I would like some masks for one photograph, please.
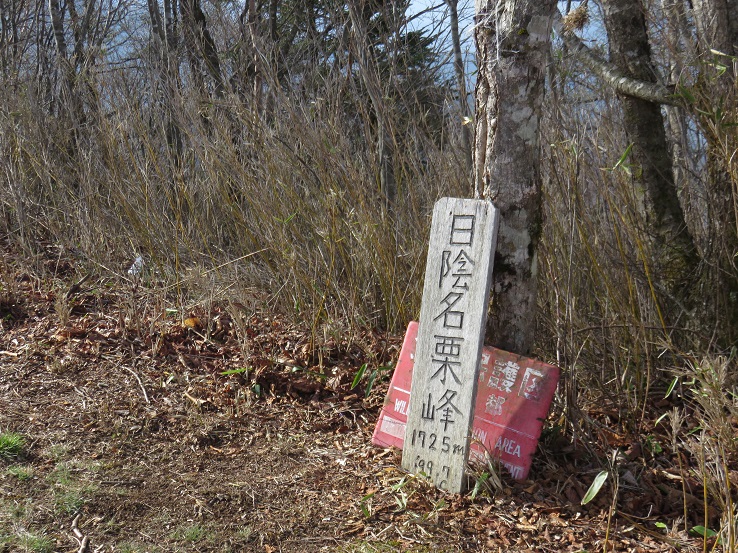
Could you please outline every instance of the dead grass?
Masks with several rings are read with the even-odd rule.
[[[181,316],[168,317],[142,297],[132,302],[121,283],[95,277],[86,291],[77,295],[66,326],[61,324],[54,309],[56,281],[22,282],[19,288],[33,317],[4,334],[0,388],[0,427],[23,428],[27,440],[24,461],[0,461],[0,474],[0,542],[9,551],[77,549],[71,526],[77,516],[79,530],[94,547],[125,551],[458,551],[539,550],[575,551],[600,549],[607,539],[611,551],[702,551],[702,538],[689,533],[708,517],[710,529],[718,528],[719,512],[709,491],[707,509],[694,482],[701,466],[698,458],[688,453],[687,441],[697,435],[686,426],[677,432],[678,447],[685,455],[681,469],[672,452],[666,418],[653,426],[652,441],[660,443],[663,451],[628,452],[644,437],[624,436],[607,403],[581,406],[603,435],[590,439],[580,434],[575,446],[560,429],[561,405],[547,426],[533,469],[533,480],[514,484],[505,477],[489,493],[450,496],[399,470],[399,453],[372,447],[369,440],[386,390],[387,380],[379,379],[368,396],[350,387],[361,365],[384,366],[396,358],[401,339],[369,330],[357,334],[326,332],[325,340],[311,346],[312,333],[271,314],[253,313],[236,326],[218,303],[191,306],[203,325],[198,329],[184,325]],[[611,479],[592,502],[582,507],[581,497],[600,467],[598,459],[610,455],[608,441],[623,440],[622,455],[612,467],[620,479],[616,489]],[[668,409],[687,409],[688,390],[682,386],[670,397]],[[216,316],[224,332],[206,332]],[[127,317],[139,317],[139,324],[133,327]],[[693,411],[682,416],[695,422]],[[682,518],[687,500],[688,519]]]
[[[729,298],[736,276],[735,266],[728,261],[732,229],[719,237],[706,228],[692,228],[705,263],[692,274],[690,292],[677,297],[667,289],[670,276],[659,273],[650,250],[648,228],[640,207],[642,201],[631,181],[631,173],[639,168],[628,166],[628,138],[596,122],[619,117],[616,104],[607,100],[597,118],[560,104],[548,117],[561,124],[547,127],[550,163],[546,193],[547,228],[542,251],[543,283],[541,288],[540,351],[568,370],[563,373],[560,423],[574,442],[599,443],[621,452],[601,457],[601,470],[610,471],[606,487],[600,494],[609,495],[611,516],[624,511],[629,503],[621,497],[628,486],[643,486],[647,471],[661,466],[682,489],[670,495],[677,521],[660,527],[670,539],[678,534],[703,536],[703,548],[734,551],[736,486],[730,475],[735,461],[735,382],[729,377],[736,369],[732,320],[736,306]],[[713,82],[713,98],[699,97],[704,113],[702,131],[718,144],[735,144],[735,131],[731,126],[717,124],[707,105],[724,92]],[[634,454],[634,444],[643,455],[643,470],[634,471],[622,463]],[[718,193],[706,176],[692,185],[703,186],[707,198]],[[726,150],[711,161],[727,169],[732,163]],[[693,202],[705,200],[686,197],[692,192],[684,190],[685,209],[700,210]],[[722,216],[733,207],[721,203]],[[722,182],[735,182],[731,171]]]
[[[496,484],[481,504],[466,498],[441,510],[436,492],[394,490],[403,476],[376,474],[379,453],[365,446],[382,387],[362,400],[368,376],[393,363],[393,341],[381,332],[398,332],[418,314],[430,210],[438,196],[469,196],[468,178],[458,152],[459,128],[451,118],[435,125],[418,117],[397,118],[394,168],[399,192],[390,210],[379,188],[380,163],[372,141],[373,119],[362,106],[350,118],[336,85],[313,98],[271,90],[269,113],[259,112],[235,94],[207,103],[188,90],[169,101],[187,148],[177,157],[168,145],[159,104],[143,105],[122,74],[110,74],[109,112],[98,113],[72,149],[68,122],[9,87],[0,94],[0,229],[4,252],[0,266],[0,429],[24,433],[29,457],[4,459],[0,478],[10,501],[0,515],[0,550],[73,549],[67,530],[75,511],[99,543],[129,551],[251,549],[333,550],[347,541],[358,551],[397,546],[421,552],[431,538],[453,548],[527,548],[547,524],[555,529],[557,549],[735,549],[736,535],[735,367],[736,289],[735,241],[736,155],[735,98],[708,66],[700,83],[686,83],[694,100],[687,121],[712,149],[700,153],[723,188],[711,187],[699,170],[682,198],[703,259],[684,297],[675,297],[668,284],[684,275],[663,275],[655,268],[639,194],[632,184],[627,138],[618,128],[619,108],[610,92],[595,89],[598,113],[562,100],[546,116],[545,218],[540,261],[538,356],[562,366],[564,377],[540,455],[539,480],[506,496]],[[602,469],[611,475],[583,519],[574,518],[585,490]],[[327,464],[341,476],[347,501],[336,499],[330,479],[314,467]],[[719,531],[721,543],[709,536],[695,546],[694,527]],[[255,441],[276,446],[257,448],[258,464],[243,460]],[[364,364],[366,375],[354,392],[348,387]],[[98,473],[84,463],[96,455],[103,462]],[[288,453],[298,449],[310,471]],[[141,255],[142,270],[127,272]],[[337,453],[346,438],[352,453]]]
[[[429,212],[440,193],[461,194],[462,181],[451,152],[419,128],[407,130],[414,134],[414,148],[403,148],[397,160],[398,196],[391,212],[385,209],[374,181],[378,170],[371,150],[355,147],[355,129],[339,116],[338,98],[326,98],[320,117],[293,98],[278,97],[281,119],[266,122],[246,110],[217,115],[205,124],[199,114],[182,111],[180,123],[192,148],[181,163],[163,154],[159,136],[149,128],[148,114],[136,109],[113,113],[101,122],[98,139],[80,144],[76,166],[66,163],[55,150],[56,131],[29,115],[23,137],[6,127],[8,148],[0,162],[13,176],[14,189],[2,191],[2,207],[12,224],[5,229],[22,248],[33,252],[41,239],[70,246],[96,270],[103,266],[122,277],[139,254],[147,264],[142,276],[145,283],[162,282],[185,303],[191,293],[209,289],[208,280],[236,282],[268,291],[267,304],[309,325],[316,337],[323,325],[337,318],[360,326],[373,325],[401,329],[419,305],[417,282],[425,254],[422,237],[427,233]],[[65,317],[65,306],[59,303],[59,316]]]

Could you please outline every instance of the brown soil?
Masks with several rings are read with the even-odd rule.
[[[75,288],[83,273],[73,259],[62,261],[54,249],[47,258],[21,262],[6,247],[0,269],[0,433],[18,432],[27,439],[22,456],[0,458],[0,552],[20,551],[103,552],[215,551],[303,552],[332,551],[631,551],[702,550],[702,540],[688,535],[677,521],[686,504],[699,525],[702,508],[667,464],[625,442],[617,509],[612,509],[612,488],[608,483],[594,501],[582,507],[581,498],[602,465],[587,449],[548,425],[528,482],[505,481],[501,490],[461,496],[442,493],[399,469],[400,454],[371,446],[371,434],[387,388],[387,380],[379,381],[365,398],[366,376],[354,390],[350,384],[364,362],[370,369],[395,362],[402,339],[369,330],[354,336],[322,333],[316,345],[311,332],[231,301],[197,306],[187,313],[166,311],[166,293],[99,273]],[[617,444],[617,424],[608,430]]]

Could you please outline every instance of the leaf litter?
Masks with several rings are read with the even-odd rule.
[[[516,482],[501,475],[502,489],[460,496],[442,493],[422,478],[400,471],[400,452],[372,447],[371,435],[387,389],[390,371],[375,371],[376,380],[368,387],[369,368],[394,366],[403,338],[368,329],[350,340],[345,333],[317,342],[311,333],[276,314],[249,310],[235,302],[193,307],[190,314],[149,304],[139,284],[101,275],[92,276],[72,294],[65,294],[50,276],[38,276],[13,261],[13,252],[3,247],[3,291],[0,300],[0,431],[23,434],[27,444],[22,459],[0,460],[0,552],[20,550],[23,535],[45,536],[54,551],[491,551],[702,551],[704,537],[687,534],[686,528],[705,520],[699,486],[657,459],[649,463],[638,453],[621,464],[631,479],[621,478],[617,507],[612,513],[612,486],[602,478],[583,506],[585,492],[602,472],[602,462],[585,447],[556,431],[555,416],[547,423],[529,481]],[[74,260],[63,260],[69,287],[80,281]],[[682,505],[688,505],[695,520],[684,522]],[[602,424],[615,440],[618,426]],[[601,459],[610,455],[600,446]]]

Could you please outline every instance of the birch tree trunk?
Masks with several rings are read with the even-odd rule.
[[[705,201],[707,193],[702,179],[692,177],[699,174],[700,170],[690,153],[690,142],[688,132],[688,111],[682,107],[668,106],[663,107],[666,117],[666,132],[670,141],[672,165],[675,183],[680,191],[685,220],[692,236],[699,254],[703,256],[706,239],[706,232],[702,214],[708,210]],[[667,56],[666,60],[669,70],[669,83],[679,83],[685,69],[685,60],[693,59],[696,55],[690,30],[690,26],[683,1],[661,0],[661,8],[664,12],[668,43],[665,49]]]
[[[555,0],[476,0],[475,35],[479,68],[476,91],[475,192],[493,201],[501,213],[494,273],[492,310],[488,319],[487,339],[497,347],[520,354],[527,354],[533,345],[536,308],[537,252],[542,223],[540,160],[540,121],[545,88],[545,70],[551,35],[552,17],[556,4]]]
[[[738,3],[734,0],[694,0],[693,7],[699,42],[701,47],[708,52],[712,49],[727,55],[732,55],[738,39],[738,15],[735,11],[738,7]]]

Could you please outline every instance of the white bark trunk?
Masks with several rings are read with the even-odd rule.
[[[533,345],[536,308],[537,251],[541,227],[541,191],[539,133],[545,86],[545,69],[550,40],[555,0],[477,0],[475,35],[477,45],[479,69],[476,94],[477,110],[475,177],[475,189],[500,208],[501,216],[494,278],[493,306],[488,325],[488,338],[496,347],[521,354],[527,354]]]

